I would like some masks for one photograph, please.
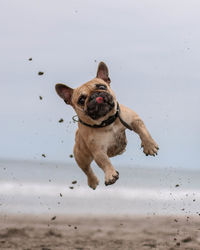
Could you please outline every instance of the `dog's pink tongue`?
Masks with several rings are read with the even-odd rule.
[[[103,97],[97,97],[96,100],[96,102],[100,104],[101,103],[103,102]]]

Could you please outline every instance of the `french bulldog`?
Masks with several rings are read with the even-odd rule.
[[[131,109],[121,104],[118,104],[116,97],[110,86],[111,81],[109,77],[109,73],[108,68],[104,62],[100,62],[98,66],[97,73],[95,78],[74,89],[60,83],[56,84],[55,88],[58,95],[63,99],[65,103],[73,107],[78,117],[78,128],[76,132],[74,150],[74,157],[79,167],[83,170],[87,177],[89,187],[95,190],[99,182],[90,165],[93,160],[95,161],[100,168],[104,171],[105,177],[105,185],[110,185],[115,183],[119,177],[119,173],[116,171],[109,158],[124,153],[127,143],[125,131],[127,128],[132,130],[140,136],[141,141],[141,145],[145,154],[155,156],[159,148],[157,144],[153,139],[139,116]]]

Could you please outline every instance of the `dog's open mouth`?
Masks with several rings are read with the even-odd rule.
[[[115,106],[114,103],[113,98],[109,93],[105,92],[94,92],[90,97],[87,104],[87,109],[86,114],[92,118],[94,120],[96,120],[104,116],[110,112],[114,107]]]

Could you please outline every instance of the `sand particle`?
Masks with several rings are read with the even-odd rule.
[[[186,243],[192,241],[192,238],[189,236],[187,237],[182,240],[182,242]]]

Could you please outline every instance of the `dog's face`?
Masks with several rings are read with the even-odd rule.
[[[59,96],[64,99],[65,103],[70,104],[75,110],[79,118],[83,121],[90,124],[95,124],[99,123],[115,113],[117,104],[115,95],[110,87],[110,79],[108,75],[108,68],[102,61],[98,67],[97,74],[96,78],[86,83],[75,89],[69,87],[62,84],[56,84],[56,90]]]

